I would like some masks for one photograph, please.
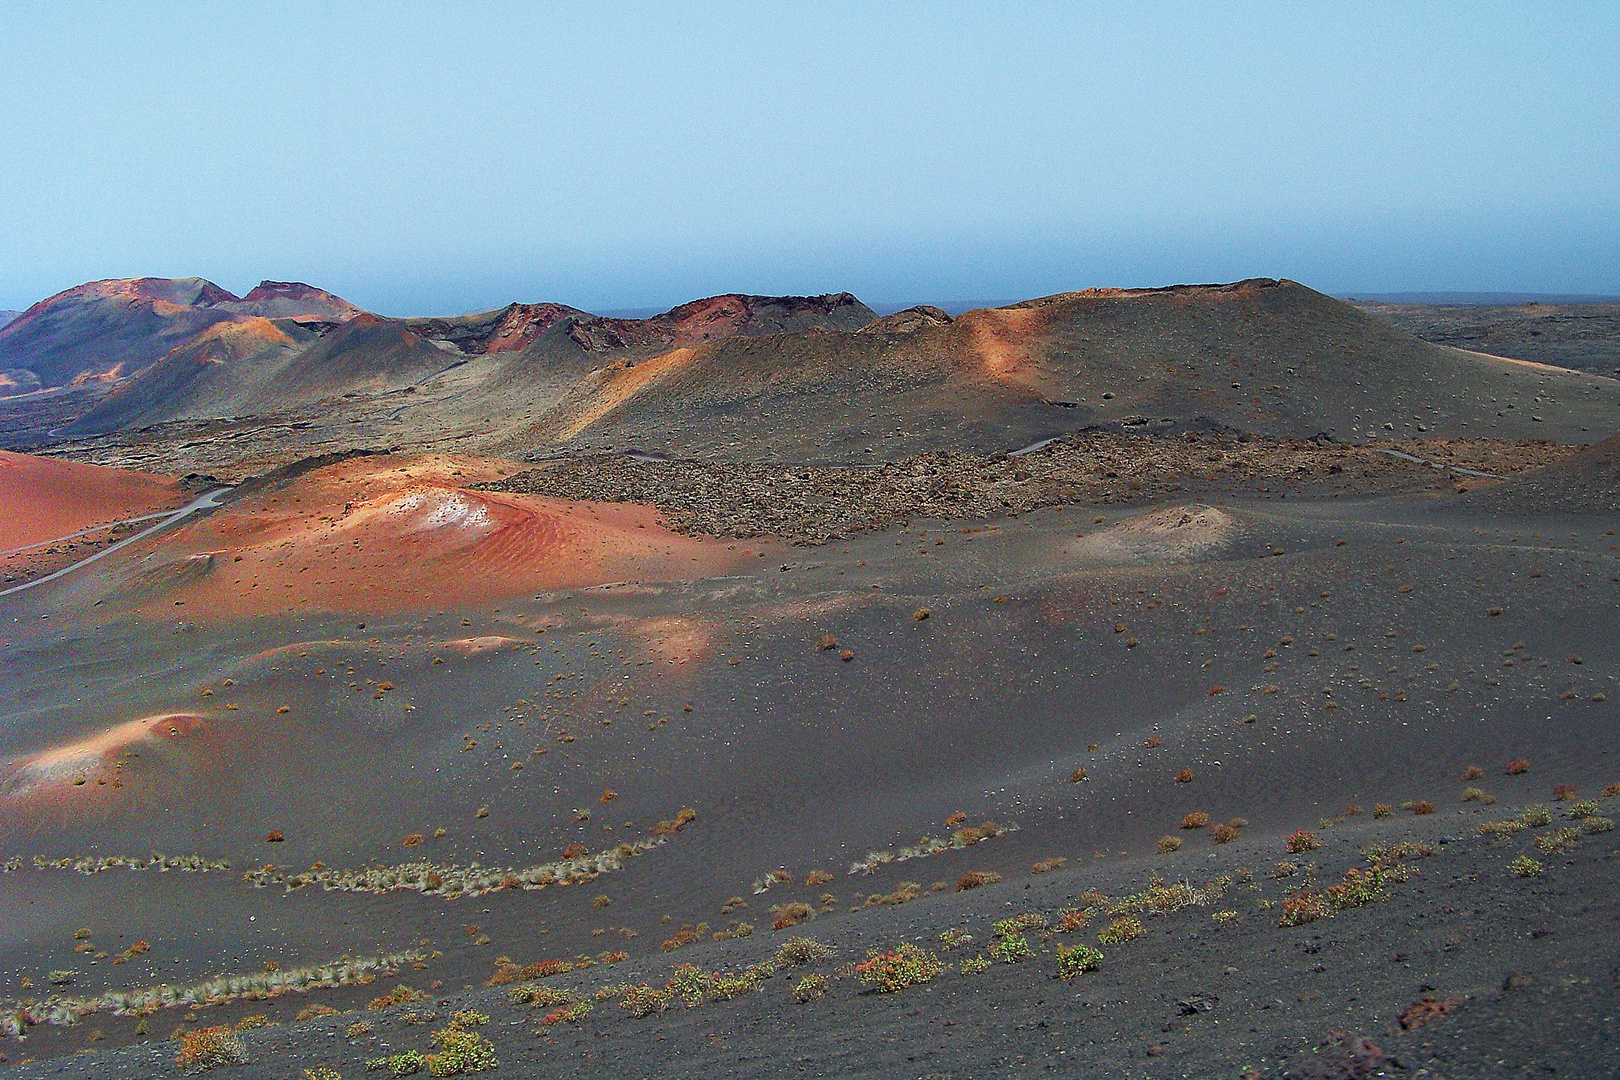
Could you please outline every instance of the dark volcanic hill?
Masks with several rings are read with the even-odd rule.
[[[1221,286],[1182,286],[1151,290],[1088,290],[950,317],[914,308],[845,334],[817,328],[769,337],[741,337],[675,348],[644,363],[605,365],[583,380],[543,419],[498,445],[503,451],[523,453],[557,442],[650,449],[686,456],[874,460],[934,449],[1003,450],[1097,424],[1151,431],[1215,426],[1289,437],[1541,437],[1583,443],[1620,425],[1620,385],[1606,379],[1431,345],[1298,283],[1262,279]]]

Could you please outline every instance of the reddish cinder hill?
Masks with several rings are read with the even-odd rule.
[[[139,278],[96,281],[72,288],[37,303],[0,329],[0,397],[91,382],[115,382],[127,379],[215,324],[254,318],[289,318],[305,321],[339,322],[355,317],[361,310],[328,292],[301,283],[263,282],[242,299],[203,278]]]
[[[219,306],[254,316],[269,318],[291,318],[301,321],[345,321],[363,314],[362,309],[325,290],[299,282],[266,281],[261,282],[236,304],[228,303]]]
[[[131,375],[211,324],[233,317],[212,305],[238,299],[201,278],[173,279],[142,278],[98,281],[72,288],[37,303],[0,330],[0,371],[10,376],[10,386],[0,384],[0,396],[68,385],[76,380],[113,379]]]

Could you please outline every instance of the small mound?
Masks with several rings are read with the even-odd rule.
[[[942,309],[929,305],[918,305],[874,320],[856,332],[866,334],[888,333],[893,334],[910,334],[927,328],[945,326],[953,321],[950,315]]]
[[[1130,564],[1189,560],[1202,557],[1227,546],[1237,535],[1237,524],[1232,516],[1216,508],[1198,503],[1158,510],[1085,537],[1068,545],[1067,553],[1087,559],[1116,564]]]
[[[75,741],[55,746],[9,763],[10,771],[4,790],[6,798],[66,793],[77,787],[93,790],[102,787],[115,760],[134,748],[197,735],[206,729],[206,721],[198,715],[186,713],[165,713],[120,723]]]

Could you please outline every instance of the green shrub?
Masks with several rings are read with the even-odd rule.
[[[695,1007],[701,1004],[708,987],[708,976],[693,964],[682,964],[677,967],[666,988],[672,991],[683,1000],[687,1007]]]
[[[776,962],[779,966],[786,967],[800,966],[824,959],[830,955],[832,951],[830,947],[812,938],[800,936],[792,936],[782,943],[776,955]]]
[[[965,958],[959,962],[958,969],[962,975],[976,975],[986,971],[992,966],[989,958],[981,955]]]
[[[1552,820],[1551,811],[1545,806],[1538,805],[1529,807],[1522,811],[1519,818],[1527,827],[1538,828],[1549,825]]]
[[[806,974],[794,988],[795,998],[801,1003],[807,1003],[819,1000],[824,996],[827,991],[829,983],[827,976],[819,974]]]
[[[634,1017],[642,1018],[668,1008],[673,1001],[675,990],[668,988],[658,989],[644,984],[625,986],[620,1006]]]
[[[999,937],[989,945],[987,951],[993,960],[1003,963],[1018,963],[1034,957],[1034,953],[1026,938],[1021,935]]]
[[[1543,865],[1536,860],[1525,855],[1519,855],[1508,864],[1508,871],[1518,877],[1524,878],[1536,876],[1544,871]]]
[[[996,938],[1012,938],[1033,930],[1042,930],[1049,924],[1045,915],[1033,912],[1025,912],[993,924],[992,929]]]
[[[413,1075],[428,1067],[428,1059],[418,1051],[412,1050],[386,1057],[380,1057],[366,1061],[365,1068],[367,1072],[385,1071],[394,1077],[403,1077]]]
[[[1582,832],[1579,828],[1571,827],[1565,827],[1554,832],[1537,837],[1535,842],[1538,849],[1543,853],[1549,855],[1562,854],[1575,846],[1579,843]]]
[[[453,1024],[433,1033],[431,1037],[439,1051],[426,1056],[429,1075],[436,1077],[452,1076],[494,1069],[498,1067],[493,1045],[480,1034]]]
[[[1066,980],[1095,969],[1100,966],[1103,956],[1100,951],[1082,943],[1078,943],[1072,946],[1058,945],[1057,950],[1058,969],[1060,977]]]

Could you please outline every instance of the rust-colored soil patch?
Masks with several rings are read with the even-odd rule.
[[[977,310],[963,315],[958,322],[964,323],[981,371],[992,380],[1008,385],[1033,386],[1039,377],[1034,354],[1045,323],[1045,313],[1037,307]]]
[[[42,543],[94,527],[179,506],[186,501],[186,493],[180,490],[173,479],[134,472],[0,451],[0,552]]]
[[[502,474],[500,463],[464,458],[435,457],[408,461],[370,458],[320,469],[285,487],[256,495],[189,529],[180,539],[190,557],[209,555],[210,571],[157,600],[156,606],[170,610],[177,600],[194,616],[235,617],[309,610],[372,612],[428,609],[616,581],[696,578],[724,572],[742,559],[719,542],[673,534],[659,525],[655,509],[637,505],[572,503],[530,496],[468,490],[467,486]]]

